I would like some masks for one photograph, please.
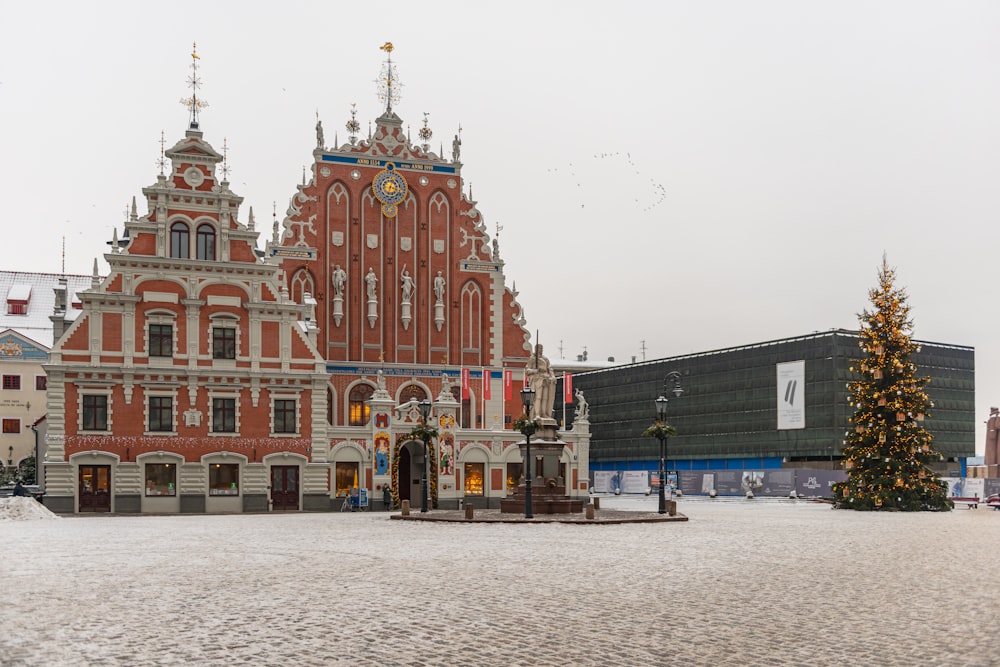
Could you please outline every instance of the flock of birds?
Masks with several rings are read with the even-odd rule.
[[[644,185],[641,193],[633,198],[635,206],[645,212],[651,211],[665,201],[667,194],[665,186],[652,178],[648,178],[648,186]],[[643,175],[632,158],[630,152],[601,152],[593,155],[593,159],[604,161],[610,160],[624,162],[620,165],[612,165],[617,172],[624,173],[625,167],[642,181]],[[571,162],[564,168],[553,167],[546,170],[552,174],[568,173],[580,190],[584,190],[584,183],[578,171],[579,166],[581,171],[586,170],[586,165],[575,165]],[[581,201],[580,208],[585,208],[586,203]],[[648,191],[644,189],[648,187]]]

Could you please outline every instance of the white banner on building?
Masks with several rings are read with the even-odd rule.
[[[776,364],[777,382],[777,430],[805,429],[805,403],[804,399],[805,381],[804,377],[805,367],[805,360]]]

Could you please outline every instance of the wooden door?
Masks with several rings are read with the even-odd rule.
[[[412,505],[413,498],[419,498],[419,491],[414,495],[411,488],[411,459],[409,446],[404,446],[399,449],[398,477],[395,481],[400,501],[405,500],[410,500]]]
[[[109,465],[80,465],[79,470],[79,512],[111,512],[111,474]]]
[[[271,493],[272,509],[278,511],[299,510],[299,466],[271,466]]]

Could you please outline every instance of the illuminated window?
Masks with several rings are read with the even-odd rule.
[[[146,464],[145,469],[146,478],[145,491],[146,496],[176,496],[176,466],[168,463],[166,464]]]
[[[484,496],[484,463],[465,463],[464,468],[465,488],[465,494],[475,496]]]
[[[368,423],[370,416],[370,406],[367,402],[371,399],[374,393],[374,387],[366,384],[358,384],[353,387],[349,395],[349,424],[352,426],[363,426]]]
[[[357,462],[336,462],[335,481],[336,496],[344,496],[349,494],[359,485],[358,471],[359,467]]]
[[[211,464],[209,467],[209,496],[232,496],[239,495],[239,464]]]
[[[516,491],[521,481],[521,477],[523,472],[523,467],[521,463],[515,462],[507,463],[506,485],[508,494]]]

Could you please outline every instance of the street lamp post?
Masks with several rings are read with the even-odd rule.
[[[529,387],[524,389],[520,392],[525,414],[528,418],[529,424],[525,427],[523,431],[526,441],[524,468],[525,484],[525,496],[524,515],[525,519],[533,519],[532,496],[532,479],[534,472],[531,454],[530,439],[531,435],[535,432],[534,423],[531,416],[531,409],[534,402],[535,390]]]
[[[666,473],[665,469],[667,433],[661,429],[657,436],[660,444],[659,461],[659,475],[658,514],[667,514],[665,489],[666,485]],[[658,420],[661,424],[666,425],[667,408],[670,400],[661,394],[654,402],[656,407],[656,412]],[[667,382],[672,380],[674,385],[672,391],[675,397],[680,397],[683,391],[680,385],[680,373],[672,370],[665,378],[664,394],[667,390]]]
[[[424,457],[421,481],[421,512],[424,513],[428,512],[428,477],[429,455],[429,436],[426,430],[432,407],[432,403],[426,398],[419,403],[419,407],[425,429],[422,437],[424,446]]]

